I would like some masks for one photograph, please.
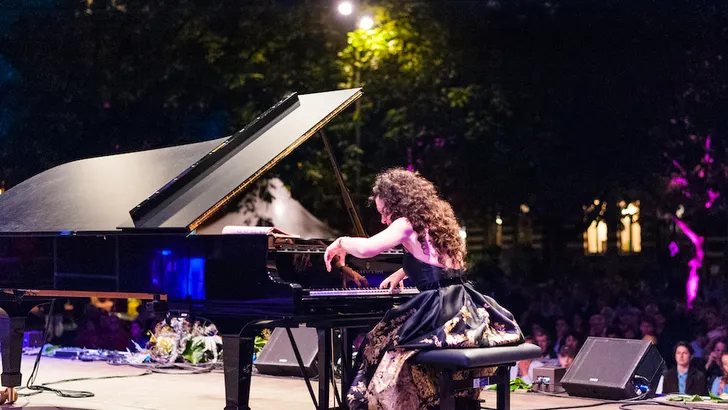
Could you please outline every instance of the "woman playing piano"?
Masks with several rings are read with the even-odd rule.
[[[377,176],[370,199],[374,201],[386,229],[370,238],[352,237],[338,237],[327,249],[324,256],[327,269],[331,270],[331,260],[337,256],[343,262],[347,254],[362,258],[369,258],[401,244],[405,250],[403,267],[384,280],[380,287],[394,291],[408,276],[421,292],[405,303],[388,311],[383,318],[366,336],[357,355],[356,374],[347,396],[350,409],[431,409],[439,406],[437,378],[433,370],[409,363],[408,359],[421,349],[483,347],[523,343],[523,334],[510,312],[497,304],[493,299],[478,292],[465,280],[465,246],[451,206],[440,198],[433,184],[418,174],[401,169],[390,169]],[[474,390],[469,393],[476,399],[479,392]]]

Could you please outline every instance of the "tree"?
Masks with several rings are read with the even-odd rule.
[[[368,10],[374,17],[375,24],[370,30],[356,29],[348,33],[346,46],[339,53],[337,59],[342,76],[339,86],[344,88],[364,86],[364,99],[356,108],[340,115],[336,122],[328,128],[349,187],[357,204],[366,204],[369,189],[376,174],[384,168],[398,166],[415,168],[426,173],[435,167],[428,167],[418,151],[441,146],[443,141],[458,134],[458,128],[463,128],[464,120],[458,117],[467,91],[457,78],[458,56],[448,38],[448,34],[433,15],[433,9],[424,3],[381,1]],[[333,175],[322,171],[329,167],[327,158],[321,153],[301,161],[301,168],[308,179],[308,184],[299,185],[306,189],[312,185],[336,187]],[[319,199],[321,208],[336,209],[341,201],[336,189],[330,189],[328,199]],[[369,230],[376,228],[377,219],[372,208],[365,208],[366,221],[370,221]],[[351,225],[342,212],[338,220],[330,219],[334,226],[345,229]],[[301,197],[296,191],[297,187],[292,183],[295,197]]]
[[[686,71],[689,75],[686,82],[677,89],[673,115],[658,131],[665,142],[664,156],[665,166],[661,208],[667,219],[673,221],[677,227],[676,231],[683,233],[692,242],[694,255],[688,263],[689,272],[686,284],[686,299],[689,309],[698,294],[699,281],[705,254],[703,245],[706,234],[725,235],[725,230],[714,231],[715,221],[726,218],[726,207],[725,194],[728,190],[728,145],[726,141],[727,128],[724,114],[728,108],[728,66],[722,57],[727,50],[724,44],[707,44],[695,45],[686,51]],[[670,244],[670,254],[675,257],[679,249],[673,240]],[[711,12],[703,16],[708,21],[717,17]],[[702,29],[716,27],[710,24],[702,24]],[[703,33],[706,38],[717,38],[709,33]]]

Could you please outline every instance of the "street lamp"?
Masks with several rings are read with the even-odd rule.
[[[346,16],[350,15],[353,11],[353,6],[351,2],[349,1],[344,1],[339,4],[338,9],[339,13]]]

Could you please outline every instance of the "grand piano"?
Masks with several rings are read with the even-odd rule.
[[[2,385],[7,388],[4,400],[15,401],[14,388],[21,385],[20,363],[23,333],[29,308],[41,302],[58,298],[91,296],[147,299],[149,308],[176,310],[214,322],[223,338],[226,403],[224,410],[249,409],[254,337],[261,327],[286,328],[300,366],[304,366],[290,329],[303,325],[318,329],[318,398],[307,378],[306,382],[315,407],[328,410],[332,387],[340,407],[346,407],[338,394],[331,363],[336,340],[344,340],[340,350],[342,364],[351,363],[351,346],[347,329],[372,326],[391,305],[403,302],[417,292],[413,287],[393,293],[372,288],[343,288],[340,277],[323,269],[323,251],[330,238],[281,238],[265,233],[227,235],[210,227],[212,222],[271,168],[317,132],[326,142],[322,127],[361,96],[361,88],[302,95],[290,94],[231,137],[174,147],[73,161],[40,173],[0,195],[0,305],[5,312],[0,317],[0,342],[2,346]],[[347,265],[364,274],[388,274],[400,267],[401,251],[395,249],[370,260],[347,259]],[[332,164],[342,187],[342,198],[358,233],[365,235],[332,155]],[[342,366],[341,395],[351,378],[351,368]]]

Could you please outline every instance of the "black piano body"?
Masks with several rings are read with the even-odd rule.
[[[354,89],[287,97],[231,137],[182,146],[81,160],[64,164],[30,178],[0,196],[0,305],[7,314],[0,318],[3,364],[2,385],[11,389],[20,385],[20,357],[25,317],[30,305],[53,297],[105,295],[148,299],[157,305],[214,321],[223,337],[226,396],[226,410],[248,409],[254,335],[260,326],[295,327],[302,324],[319,329],[319,380],[334,380],[331,372],[332,330],[373,325],[391,305],[405,301],[417,291],[409,288],[394,294],[374,289],[342,289],[341,278],[323,269],[324,239],[281,238],[266,234],[226,235],[206,228],[226,207],[281,159],[323,127],[333,117],[361,96],[361,89]],[[347,259],[347,264],[370,278],[383,277],[401,266],[401,251],[393,250],[370,260]],[[328,408],[329,382],[319,382],[318,408]],[[342,360],[349,360],[351,352],[342,351]]]
[[[357,304],[357,300],[367,298],[370,305],[381,295],[384,305],[391,307],[391,295],[371,289],[344,289],[338,272],[327,272],[322,258],[326,245],[319,239],[279,239],[265,234],[245,235],[202,235],[148,234],[136,235],[123,233],[103,236],[90,235],[19,237],[0,237],[0,289],[43,289],[121,292],[136,292],[165,295],[171,308],[205,316],[228,313],[225,306],[234,305],[234,315],[271,317],[316,314],[360,312],[368,305],[364,302]],[[368,278],[374,285],[401,265],[401,251],[393,250],[375,258],[363,260],[348,256],[347,265]]]

